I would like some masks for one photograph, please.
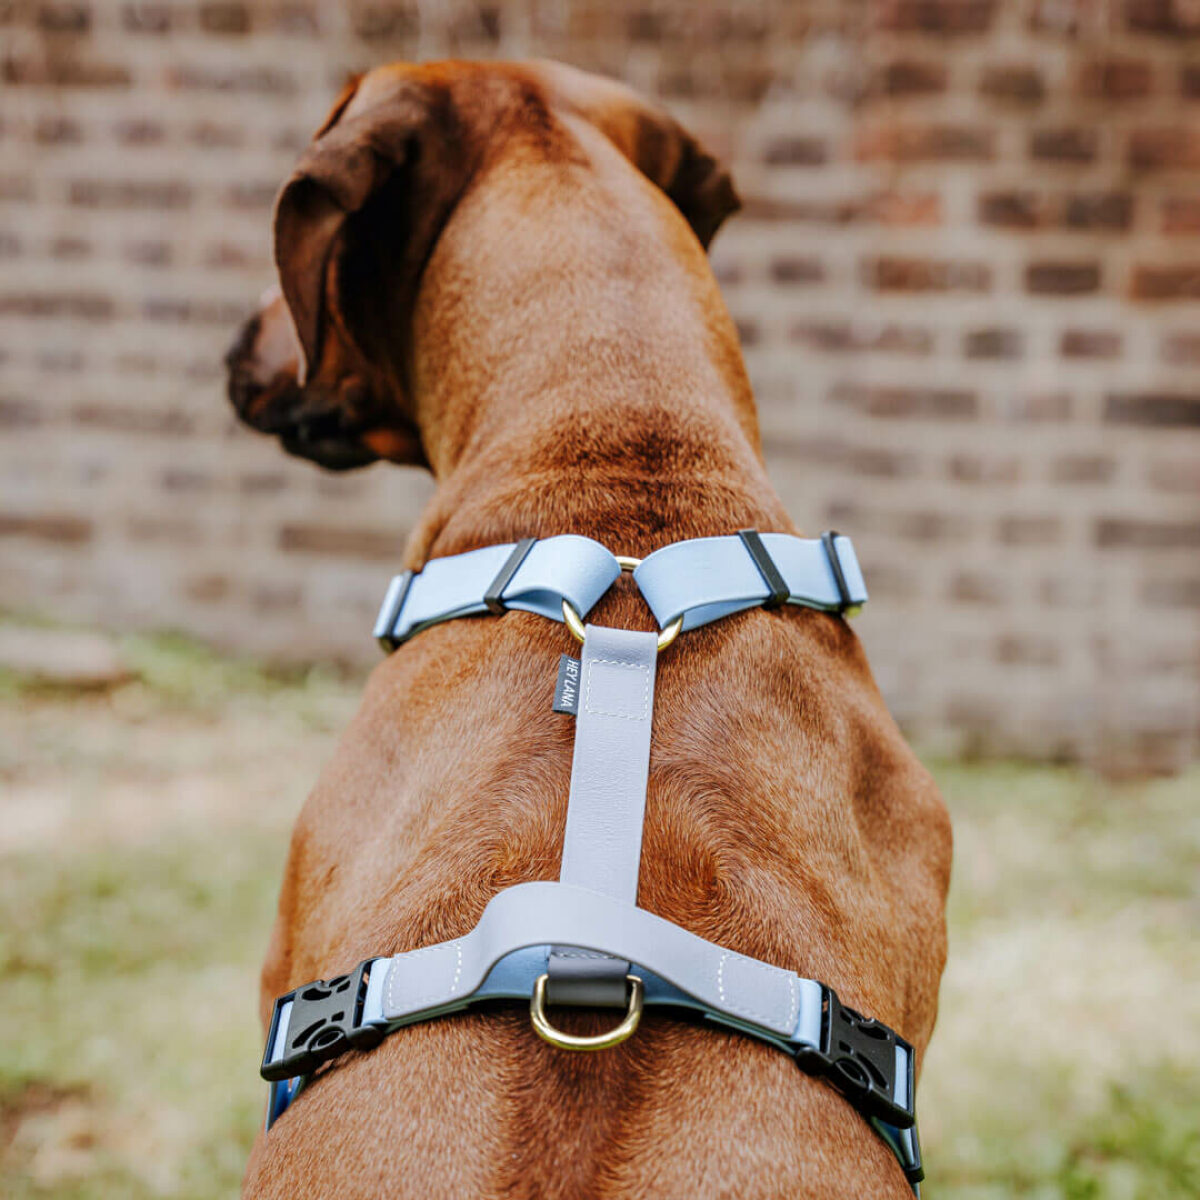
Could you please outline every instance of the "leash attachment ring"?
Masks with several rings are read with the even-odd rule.
[[[545,1013],[548,973],[543,973],[536,979],[530,1002],[531,1023],[536,1033],[544,1040],[559,1049],[578,1051],[592,1051],[612,1048],[627,1040],[638,1029],[643,1009],[644,984],[640,977],[633,974],[625,975],[629,988],[629,996],[626,1014],[621,1023],[603,1034],[588,1036],[572,1035],[558,1029],[550,1023]]]
[[[568,599],[564,598],[562,602],[562,611],[564,622],[574,637],[582,644],[586,635],[585,626],[582,617]],[[682,630],[684,617],[682,613],[659,632],[657,649],[660,653],[674,641]],[[643,559],[626,555],[613,555],[623,573],[632,573],[641,563]]]

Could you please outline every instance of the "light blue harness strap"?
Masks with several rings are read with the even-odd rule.
[[[649,763],[658,634],[587,625],[583,643],[572,771],[560,875],[561,881],[598,892],[631,905],[636,903]],[[624,1008],[626,1001],[628,964],[573,945],[555,947],[548,964],[548,996],[551,1002]]]
[[[446,557],[431,559],[420,573],[406,572],[392,579],[377,619],[374,635],[390,650],[420,631],[442,621],[492,611],[487,601],[489,591],[522,543],[507,543]],[[598,542],[577,535],[561,535],[531,542],[499,595],[499,610],[510,608],[534,613],[562,622],[562,600],[567,599],[581,615],[589,612],[621,572],[614,555]]]
[[[705,1010],[786,1040],[820,1041],[821,986],[786,970],[719,947],[646,910],[567,883],[538,882],[512,886],[492,898],[475,928],[461,938],[393,956],[385,972],[372,970],[363,1020],[407,1021],[454,1010],[470,1001],[496,964],[514,951],[533,946],[568,944],[641,965],[698,1002]]]
[[[683,614],[685,631],[739,611],[761,605],[772,597],[772,590],[742,535],[683,540],[653,552],[633,572],[636,583],[661,627]],[[850,539],[837,534],[821,539],[804,539],[780,533],[764,533],[758,537],[787,588],[787,603],[836,612],[866,603],[867,591]]]

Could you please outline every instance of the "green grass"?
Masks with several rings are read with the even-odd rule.
[[[19,1199],[233,1196],[261,1114],[256,978],[271,920],[287,830],[336,733],[356,704],[357,685],[324,673],[282,675],[218,658],[175,639],[135,639],[123,644],[137,678],[106,695],[39,691],[11,678],[0,692],[0,1117],[0,1195]],[[1200,776],[1110,786],[1073,768],[933,763],[955,817],[956,861],[950,908],[951,956],[920,1096],[931,1200],[1182,1200],[1200,1195],[1200,898]]]

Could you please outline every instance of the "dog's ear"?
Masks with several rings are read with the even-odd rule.
[[[721,223],[741,206],[729,172],[694,137],[666,112],[648,103],[623,84],[546,60],[534,67],[547,94],[596,125],[623,154],[670,197],[691,226],[702,245],[707,248]]]
[[[420,83],[413,82],[381,102],[347,114],[355,93],[344,94],[278,196],[274,222],[274,254],[283,296],[293,320],[302,355],[301,384],[316,373],[328,324],[343,312],[338,284],[348,265],[338,259],[349,252],[354,241],[361,245],[370,241],[360,229],[355,240],[352,224],[355,218],[367,219],[369,207],[389,190],[405,212],[392,213],[392,226],[417,212],[415,180],[396,186],[423,152],[422,137],[429,126],[430,98]],[[395,234],[376,250],[381,254],[396,247]],[[371,264],[357,264],[357,270],[372,273]],[[348,321],[343,333],[358,333]]]

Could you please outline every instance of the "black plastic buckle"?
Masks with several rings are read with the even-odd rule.
[[[911,1045],[885,1025],[841,1004],[834,990],[823,985],[823,1012],[820,1050],[804,1045],[796,1050],[796,1059],[802,1069],[825,1078],[845,1096],[863,1116],[877,1118],[899,1129],[910,1129],[915,1123],[914,1088],[914,1055]],[[907,1052],[906,1106],[896,1102],[896,1045],[903,1046]]]
[[[526,537],[519,540],[484,594],[484,603],[491,614],[498,616],[503,615],[507,610],[502,598],[503,592],[510,583],[526,557],[538,539]]]
[[[836,539],[839,535],[836,531],[828,530],[819,535],[829,563],[839,595],[838,613],[844,613],[855,606],[846,581],[836,546]]]
[[[276,1000],[260,1074],[266,1081],[278,1081],[312,1073],[318,1066],[352,1049],[371,1049],[383,1039],[386,1030],[378,1024],[359,1024],[372,965],[380,961],[380,969],[386,969],[385,964],[378,959],[367,959],[350,973],[325,981],[317,981],[296,989]],[[289,1001],[292,1005],[282,1057],[271,1060],[281,1015]]]

